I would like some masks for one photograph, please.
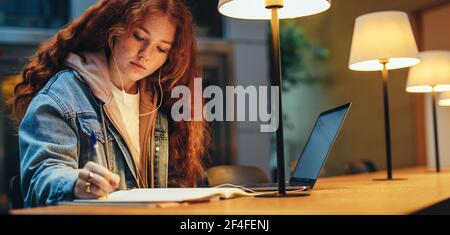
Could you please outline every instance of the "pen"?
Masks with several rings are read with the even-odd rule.
[[[100,156],[99,147],[96,134],[93,132],[91,132],[90,139],[90,153],[91,151],[92,160],[97,163],[100,161],[101,161]],[[107,199],[108,197],[108,195],[107,195],[102,199]]]
[[[97,164],[100,156],[99,151],[99,146],[97,142],[97,137],[95,133],[93,132],[91,132],[90,141],[90,149],[92,158]]]

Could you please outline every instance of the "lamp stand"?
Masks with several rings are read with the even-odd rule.
[[[283,128],[282,95],[282,82],[281,61],[280,42],[279,23],[278,10],[283,7],[283,2],[278,0],[274,1],[266,1],[266,8],[270,9],[272,14],[271,23],[272,34],[273,50],[274,62],[275,66],[273,82],[275,86],[278,86],[280,90],[278,100],[278,104],[279,110],[278,115],[279,125],[276,134],[277,161],[278,185],[278,192],[274,194],[263,194],[258,197],[285,197],[302,196],[306,196],[310,194],[304,194],[286,193],[285,176],[284,153],[284,141]]]
[[[388,74],[387,65],[388,61],[380,61],[381,64],[382,62],[383,68],[382,72],[383,82],[383,89],[384,107],[384,111],[385,133],[386,155],[387,179],[390,180],[392,179],[392,164],[391,149],[390,128],[389,102],[388,99]]]
[[[440,159],[439,154],[438,135],[437,121],[436,102],[436,93],[433,89],[432,94],[432,105],[433,119],[434,135],[435,153],[436,172],[440,172]]]
[[[393,180],[405,180],[403,179],[394,179],[392,176],[392,163],[391,150],[390,119],[389,110],[388,87],[388,76],[387,63],[390,61],[386,59],[387,60],[380,60],[380,64],[381,63],[383,67],[382,71],[383,83],[383,92],[384,108],[384,112],[385,134],[386,156],[386,162],[387,178],[385,179],[374,179],[383,181],[388,180],[388,181]]]

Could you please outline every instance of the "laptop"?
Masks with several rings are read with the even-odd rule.
[[[286,191],[305,189],[307,190],[313,188],[324,164],[327,158],[351,106],[351,102],[346,104],[321,113],[317,119],[313,129],[298,159],[297,165],[291,175],[290,181],[286,185]],[[256,191],[274,191],[278,190],[278,183],[269,183],[265,184],[243,185],[243,187]]]

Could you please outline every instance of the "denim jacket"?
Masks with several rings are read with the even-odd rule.
[[[70,201],[74,199],[73,190],[79,171],[89,161],[93,161],[107,168],[121,177],[119,189],[124,190],[139,187],[140,183],[137,170],[130,151],[121,135],[109,117],[102,113],[102,102],[93,95],[88,85],[78,76],[76,70],[68,69],[55,74],[32,100],[19,128],[19,134],[21,183],[25,207],[30,207],[56,204],[63,201]],[[161,112],[157,112],[154,124],[154,136],[148,140],[149,151],[153,154],[152,170],[153,174],[148,175],[154,179],[154,187],[167,187],[168,181],[168,125],[167,116]],[[92,132],[96,134],[100,151],[99,157],[92,154],[89,138]]]

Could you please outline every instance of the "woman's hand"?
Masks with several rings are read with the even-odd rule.
[[[83,169],[80,170],[79,175],[74,188],[74,194],[75,198],[84,199],[94,199],[102,197],[107,195],[113,191],[118,188],[119,184],[120,178],[117,174],[111,173],[108,169],[93,162],[88,162]]]

